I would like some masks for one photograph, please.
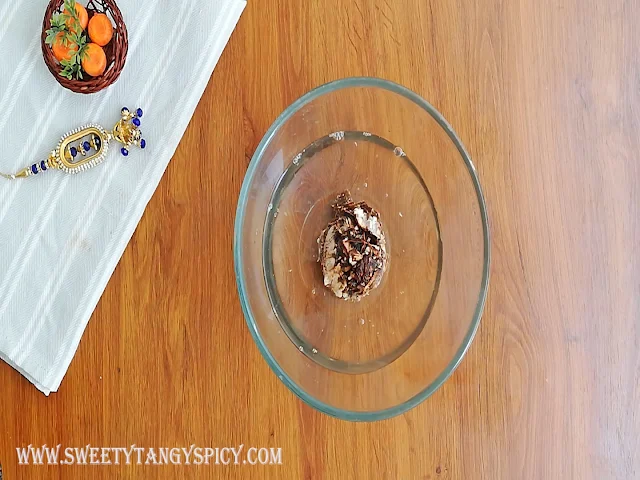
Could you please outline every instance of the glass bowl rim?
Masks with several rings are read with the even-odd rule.
[[[286,387],[308,405],[330,416],[351,421],[374,421],[386,419],[402,414],[415,407],[434,393],[453,373],[468,350],[477,331],[484,308],[488,290],[490,263],[490,231],[486,203],[474,164],[457,134],[445,119],[432,105],[417,94],[403,86],[387,80],[373,77],[350,77],[329,82],[313,89],[301,96],[281,113],[267,131],[260,142],[251,160],[240,191],[235,220],[233,252],[236,281],[242,310],[250,332],[260,352],[269,366]],[[395,406],[377,411],[361,412],[333,407],[311,396],[296,384],[279,365],[264,342],[261,336],[247,300],[247,292],[240,249],[243,238],[242,228],[245,218],[249,187],[253,179],[259,163],[268,145],[284,123],[306,104],[321,96],[341,89],[355,87],[367,87],[380,88],[400,95],[413,102],[426,111],[445,131],[456,147],[466,165],[475,189],[480,210],[483,230],[484,256],[481,286],[476,306],[470,326],[460,346],[446,368],[424,389],[408,400]]]

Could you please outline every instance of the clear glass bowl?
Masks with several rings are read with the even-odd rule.
[[[488,220],[481,188],[472,162],[452,128],[430,104],[402,86],[375,78],[350,78],[323,85],[298,99],[275,121],[258,146],[242,186],[235,225],[234,258],[240,300],[250,330],[260,350],[275,373],[301,399],[324,413],[348,420],[379,420],[403,413],[429,396],[451,375],[469,347],[478,326],[487,293],[490,254]],[[365,201],[378,211],[387,239],[389,262],[381,285],[359,302],[340,300],[324,286],[316,239],[332,218],[331,204],[343,190],[349,190],[355,201]]]

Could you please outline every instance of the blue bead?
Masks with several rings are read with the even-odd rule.
[[[94,137],[94,141],[96,148],[96,149],[100,149],[101,143],[101,141],[99,137],[97,136]]]
[[[126,157],[127,155],[128,157],[129,151],[125,148],[123,147],[121,150],[122,155]]]
[[[140,108],[138,108],[136,112],[136,114],[138,117],[142,117],[143,115],[143,110]]]
[[[121,111],[121,113],[125,113],[129,112],[128,108],[127,107],[123,107]]]
[[[42,160],[40,164],[40,168],[42,171],[46,171],[47,169],[46,164],[44,160]]]
[[[145,139],[141,139],[140,143],[140,147],[143,149],[146,148],[146,141]]]
[[[31,166],[31,170],[33,174],[38,174],[38,169],[36,164],[34,164]]]
[[[140,120],[137,118],[133,118],[132,123],[137,127],[139,127],[141,124]]]
[[[87,141],[86,140],[83,144],[83,147],[85,151],[89,151],[91,147],[90,143]]]
[[[70,150],[70,154],[71,152],[72,157],[76,157],[77,153],[78,153],[76,148],[75,147],[71,147]]]

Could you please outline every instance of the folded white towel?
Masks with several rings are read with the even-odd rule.
[[[245,0],[209,0],[205,2],[143,2],[119,2],[129,33],[129,50],[127,62],[119,80],[106,90],[92,95],[75,94],[59,86],[45,66],[40,51],[40,32],[47,0],[32,0],[28,2],[0,1],[0,45],[6,53],[0,73],[0,171],[12,173],[45,157],[65,132],[88,123],[97,123],[109,129],[113,127],[123,106],[144,109],[141,130],[148,146],[144,151],[134,147],[126,161],[113,147],[102,165],[78,175],[66,175],[59,171],[46,172],[26,179],[11,181],[0,178],[0,357],[19,371],[46,394],[57,390],[76,351],[84,329],[112,273],[135,229],[183,134],[216,64],[246,4]]]

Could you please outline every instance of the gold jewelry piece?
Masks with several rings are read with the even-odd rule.
[[[89,124],[71,131],[62,136],[55,149],[51,151],[47,158],[21,170],[14,174],[5,174],[0,172],[0,176],[11,180],[32,176],[51,169],[58,169],[70,174],[75,174],[86,170],[102,163],[108,153],[110,142],[114,140],[122,144],[121,152],[124,157],[128,156],[129,152],[128,147],[137,146],[143,149],[146,147],[146,142],[141,136],[140,125],[143,112],[140,108],[131,113],[126,107],[121,110],[121,118],[115,125],[112,131],[105,130],[102,126],[95,124]]]

